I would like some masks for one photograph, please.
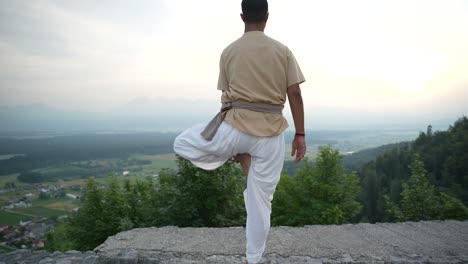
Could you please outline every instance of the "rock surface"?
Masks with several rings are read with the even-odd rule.
[[[271,229],[268,240],[267,249],[261,263],[306,263],[310,264],[329,263],[468,263],[468,221],[445,220],[447,221],[431,221],[392,223],[362,224],[328,225],[314,225],[301,228],[285,227],[275,227]],[[48,253],[44,251],[32,251],[22,250],[0,255],[0,264],[5,263],[127,263],[143,264],[158,263],[179,263],[183,264],[208,263],[243,263],[245,259],[245,229],[241,227],[227,228],[188,228],[165,227],[161,228],[140,228],[120,233],[110,237],[93,251],[83,253],[75,251]]]
[[[81,251],[71,250],[63,253],[58,251],[50,253],[44,250],[34,250],[22,249],[7,253],[0,254],[0,264],[8,264],[12,263],[25,264],[88,264],[94,264],[98,263],[98,255],[93,251],[79,252]]]

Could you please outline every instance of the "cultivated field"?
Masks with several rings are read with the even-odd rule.
[[[0,223],[5,224],[12,225],[16,225],[18,224],[20,220],[28,220],[32,218],[32,216],[30,215],[26,215],[21,213],[13,212],[2,210],[0,210]]]
[[[0,160],[6,160],[16,156],[22,156],[25,154],[2,154],[4,155],[0,155]]]

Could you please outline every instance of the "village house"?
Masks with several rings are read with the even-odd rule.
[[[16,234],[13,229],[5,229],[0,232],[5,240],[7,241],[16,236]]]
[[[27,220],[26,221],[20,220],[19,225],[24,227],[25,226],[31,223],[31,221]]]
[[[44,247],[44,242],[43,240],[47,233],[49,231],[54,229],[54,222],[42,216],[37,216],[31,221],[25,221],[21,220],[18,226],[8,226],[4,229],[5,225],[0,225],[1,230],[0,232],[6,245],[18,248],[30,248],[39,249]]]
[[[49,230],[53,230],[54,229],[54,225],[52,224],[48,224],[43,222],[41,223],[34,223],[34,222],[27,225],[25,231],[25,236],[29,237],[30,238],[40,238],[44,237]]]
[[[0,233],[5,230],[10,226],[6,224],[0,224]]]
[[[77,195],[69,193],[68,193],[65,195],[69,198],[74,199],[78,199],[81,198]]]
[[[25,200],[10,200],[4,203],[6,204],[1,208],[5,209],[20,208],[22,208],[31,207],[31,203],[29,201]]]

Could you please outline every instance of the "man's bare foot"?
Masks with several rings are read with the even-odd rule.
[[[237,154],[237,155],[233,157],[233,160],[240,163],[245,176],[248,176],[248,172],[251,164],[251,158],[250,154],[244,153],[240,153],[242,154]]]

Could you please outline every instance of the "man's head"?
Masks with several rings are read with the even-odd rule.
[[[241,16],[243,20],[246,24],[265,24],[268,18],[268,4],[267,0],[243,0],[241,4],[242,8],[242,12]]]

